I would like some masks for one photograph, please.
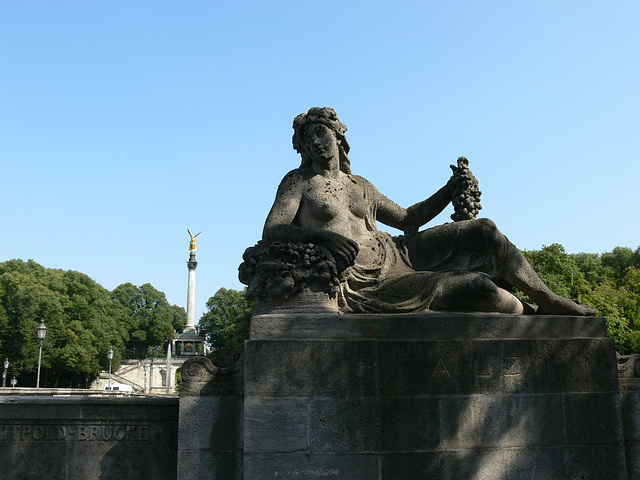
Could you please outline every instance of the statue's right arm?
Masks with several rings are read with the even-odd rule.
[[[302,192],[304,181],[295,170],[286,175],[279,185],[274,203],[267,217],[263,231],[263,239],[270,241],[279,240],[302,241],[297,239],[302,233],[300,228],[292,225],[300,207],[302,199]]]

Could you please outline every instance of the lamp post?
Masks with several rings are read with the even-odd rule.
[[[111,375],[112,361],[114,356],[114,352],[112,346],[110,346],[110,348],[108,352],[109,366],[109,375],[108,386],[108,390],[111,390]]]
[[[149,366],[149,364],[145,363],[143,364],[144,376],[144,393],[147,393],[147,373]]]
[[[41,322],[37,329],[37,335],[40,341],[39,352],[38,364],[37,379],[37,383],[36,388],[39,388],[40,384],[40,377],[41,361],[43,341],[46,336],[47,328],[44,323],[44,319],[41,319]]]
[[[3,388],[6,387],[6,381],[7,371],[9,366],[9,362],[7,357],[4,362],[4,368],[3,375],[2,386]]]

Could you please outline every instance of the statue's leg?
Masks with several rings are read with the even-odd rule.
[[[448,311],[478,311],[517,314],[524,314],[525,308],[522,302],[509,292],[499,287],[487,276],[481,273],[470,272],[451,275],[445,278],[440,282],[437,293],[429,309],[437,311],[443,310]]]
[[[560,296],[551,291],[537,274],[519,250],[499,231],[494,222],[488,219],[478,219],[447,224],[424,231],[406,241],[406,245],[411,263],[416,270],[437,271],[461,271],[484,272],[498,285],[514,286],[530,296],[539,306],[538,314],[595,315],[596,310]]]
[[[519,250],[511,243],[505,269],[502,274],[502,279],[506,282],[518,288],[533,299],[539,306],[537,313],[542,314],[577,315],[581,316],[590,315],[595,315],[598,311],[585,305],[579,304],[572,300],[563,297],[554,293],[542,280]]]
[[[537,313],[542,314],[578,315],[595,315],[597,310],[580,304],[556,294],[546,285],[520,251],[498,229],[492,221],[486,219],[481,227],[484,231],[483,236],[489,244],[495,245],[494,251],[498,254],[494,261],[503,267],[496,281],[514,286],[532,298],[538,305]]]
[[[407,237],[403,240],[411,266],[418,271],[479,271],[487,274],[492,278],[498,278],[504,266],[504,262],[507,257],[509,243],[507,238],[498,231],[494,223],[488,219],[478,219],[445,224],[428,229],[413,236]]]

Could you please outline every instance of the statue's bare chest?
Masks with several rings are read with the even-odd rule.
[[[353,215],[359,218],[364,218],[367,211],[367,207],[362,188],[346,176],[335,179],[328,178],[320,176],[309,179],[307,187],[303,193],[303,205],[316,220],[328,222],[336,218]]]

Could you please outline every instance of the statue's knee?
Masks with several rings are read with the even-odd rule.
[[[476,220],[478,227],[479,228],[486,232],[491,233],[498,231],[496,224],[491,220],[487,218],[482,218]]]
[[[496,295],[498,291],[498,287],[490,278],[482,274],[479,273],[475,274],[470,274],[468,278],[468,285],[471,296],[477,299],[484,299]]]
[[[502,243],[507,241],[506,237],[501,233],[496,225],[493,221],[489,219],[484,218],[477,220],[479,226],[477,227],[482,234],[484,238],[492,240],[495,243]]]

